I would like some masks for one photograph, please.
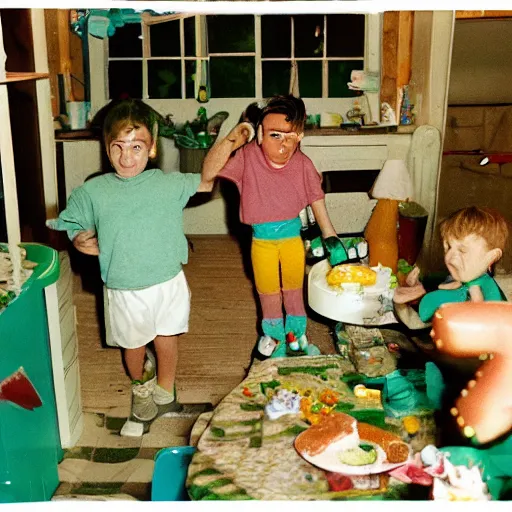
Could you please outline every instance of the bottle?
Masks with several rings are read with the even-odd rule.
[[[208,102],[208,92],[206,88],[207,87],[203,85],[199,87],[197,101],[201,103],[205,103]]]
[[[309,238],[311,242],[311,252],[314,259],[322,259],[325,255],[321,231],[316,221],[312,208],[308,205],[306,208],[309,224]]]
[[[306,255],[306,259],[309,259],[311,255],[311,241],[309,237],[309,226],[307,212],[305,207],[299,214],[300,219],[302,225],[300,231],[300,235],[303,241]]]

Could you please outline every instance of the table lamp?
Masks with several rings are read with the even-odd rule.
[[[372,188],[370,195],[378,200],[365,230],[365,235],[369,248],[369,266],[375,266],[379,264],[391,268],[396,275],[398,260],[398,233],[397,229],[398,219],[398,206],[400,201],[406,201],[412,197],[412,182],[405,161],[397,159],[390,159],[385,162],[383,167],[376,179]]]

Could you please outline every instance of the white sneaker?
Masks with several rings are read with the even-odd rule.
[[[298,340],[298,342],[300,350],[305,351],[307,350],[309,343],[305,334],[303,334]]]
[[[175,397],[174,393],[171,393],[157,384],[154,389],[153,394],[153,399],[156,405],[166,405],[174,401],[175,401]]]
[[[274,339],[269,336],[263,336],[259,339],[258,346],[258,352],[263,355],[267,357],[268,357],[272,354],[274,350],[277,345],[277,343]]]
[[[142,384],[132,384],[132,406],[131,415],[138,420],[143,421],[151,421],[158,415],[158,408],[153,399],[153,393],[156,383],[156,376],[150,380]]]

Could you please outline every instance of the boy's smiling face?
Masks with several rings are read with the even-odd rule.
[[[501,249],[489,249],[487,242],[484,238],[478,235],[472,234],[460,239],[448,239],[443,241],[445,254],[444,261],[450,273],[454,279],[460,282],[468,282],[484,275],[490,266],[501,257]]]
[[[143,126],[136,128],[129,126],[123,129],[109,144],[107,148],[107,152],[109,159],[117,174],[124,178],[134,177],[143,172],[146,167],[149,158],[155,155],[156,144],[147,128]]]

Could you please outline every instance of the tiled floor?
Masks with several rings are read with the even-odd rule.
[[[155,456],[160,449],[173,446],[183,446],[189,444],[192,426],[200,414],[211,409],[210,404],[184,405],[183,412],[159,418],[152,423],[149,433],[137,438],[121,437],[119,432],[126,419],[95,413],[86,413],[83,433],[77,445],[71,449],[65,450],[64,458],[58,467],[60,484],[52,500],[87,499],[100,500],[115,499],[151,501],[151,484],[153,473]]]

